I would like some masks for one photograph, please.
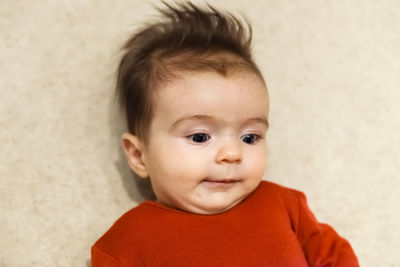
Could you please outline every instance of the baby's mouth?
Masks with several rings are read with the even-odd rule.
[[[239,179],[233,178],[226,178],[222,179],[204,179],[202,182],[203,184],[214,187],[227,187],[232,185],[240,181]]]
[[[226,178],[224,179],[208,179],[202,180],[206,182],[222,183],[229,183],[238,182],[239,180],[240,179]]]

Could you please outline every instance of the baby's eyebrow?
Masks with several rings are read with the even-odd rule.
[[[265,117],[253,117],[255,118],[250,118],[246,120],[245,119],[245,123],[251,123],[251,122],[264,124],[268,130],[269,126],[269,122],[267,118]]]
[[[199,114],[195,115],[188,115],[178,119],[174,122],[170,128],[170,131],[172,131],[181,123],[185,121],[207,120],[212,121],[217,121],[217,119],[215,117],[207,115],[202,115]]]
[[[181,123],[185,121],[197,121],[201,120],[206,121],[219,121],[216,117],[207,115],[197,114],[195,115],[188,115],[181,118],[180,118],[174,122],[170,128],[170,131],[172,131]],[[242,124],[255,123],[257,123],[264,124],[268,130],[269,126],[269,123],[267,118],[263,116],[261,117],[255,117],[246,119]]]

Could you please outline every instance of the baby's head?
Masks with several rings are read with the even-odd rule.
[[[148,25],[132,37],[125,45],[125,52],[119,67],[117,88],[121,106],[125,111],[130,132],[123,135],[123,145],[129,165],[134,172],[144,178],[149,177],[158,202],[168,206],[190,212],[202,214],[214,214],[223,212],[237,205],[257,187],[264,173],[266,157],[265,136],[268,126],[269,101],[266,86],[259,70],[251,57],[251,28],[228,13],[222,13],[211,7],[199,8],[189,3],[184,3],[173,7],[169,5],[162,11],[163,20]]]

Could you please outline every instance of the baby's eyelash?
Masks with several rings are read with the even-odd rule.
[[[262,136],[258,134],[246,134],[241,137],[241,140],[247,144],[253,144],[260,140],[261,138],[262,140]]]
[[[185,137],[194,143],[201,144],[206,142],[210,140],[211,138],[211,136],[209,134],[200,132],[199,133],[195,133],[187,136]],[[263,138],[263,136],[259,134],[246,134],[240,137],[240,139],[245,143],[250,145],[254,144]]]

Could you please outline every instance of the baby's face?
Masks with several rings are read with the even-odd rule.
[[[158,202],[176,208],[190,212],[202,214],[216,214],[227,210],[239,203],[257,187],[264,173],[266,158],[265,136],[268,126],[269,101],[266,87],[259,77],[251,73],[242,73],[229,77],[224,77],[215,73],[200,73],[184,73],[181,78],[173,80],[160,89],[156,96],[160,101],[156,101],[154,115],[150,130],[150,140],[143,153],[143,160],[151,180],[152,186]]]

